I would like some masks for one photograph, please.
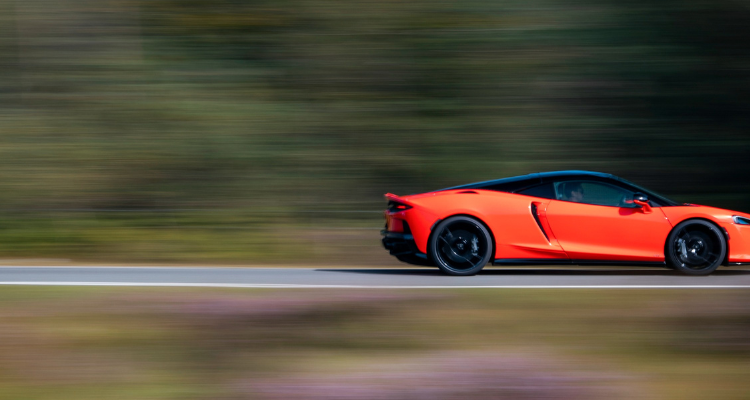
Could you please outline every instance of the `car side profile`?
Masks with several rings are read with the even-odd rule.
[[[647,265],[673,268],[688,275],[708,275],[721,265],[729,266],[750,263],[750,214],[693,204],[679,203],[611,174],[585,171],[558,171],[540,173],[463,185],[431,192],[404,196],[387,193],[386,228],[381,232],[384,247],[400,261],[417,265],[432,265],[451,275],[472,275],[482,270],[486,264],[503,265]]]

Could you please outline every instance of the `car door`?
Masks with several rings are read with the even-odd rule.
[[[555,182],[556,199],[551,200],[547,208],[547,218],[551,229],[563,249],[572,260],[640,261],[655,262],[664,261],[664,244],[672,226],[659,206],[641,208],[632,202],[634,192],[619,186],[604,182],[582,180],[578,181]]]

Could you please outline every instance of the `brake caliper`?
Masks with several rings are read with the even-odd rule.
[[[680,257],[683,262],[687,262],[688,260],[687,248],[685,239],[679,238],[676,243],[678,247],[679,251]]]
[[[478,240],[477,236],[475,236],[472,238],[471,245],[471,251],[473,256],[478,256],[479,249],[478,244]]]

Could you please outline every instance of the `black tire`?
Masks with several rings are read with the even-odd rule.
[[[492,256],[493,247],[491,235],[485,226],[476,219],[464,216],[456,216],[443,220],[434,230],[429,245],[428,252],[431,260],[446,274],[460,276],[467,276],[474,275],[483,269]]]
[[[717,269],[725,259],[727,250],[726,238],[716,225],[704,220],[688,220],[677,225],[669,235],[665,247],[665,257],[669,266],[687,275],[700,276],[708,275]]]

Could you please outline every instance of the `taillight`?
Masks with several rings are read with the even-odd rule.
[[[386,225],[386,230],[393,232],[399,232],[407,234],[411,234],[411,231],[407,221],[397,218],[390,218],[389,222]]]
[[[387,208],[389,212],[398,212],[407,210],[412,208],[413,207],[393,200],[389,200]]]

